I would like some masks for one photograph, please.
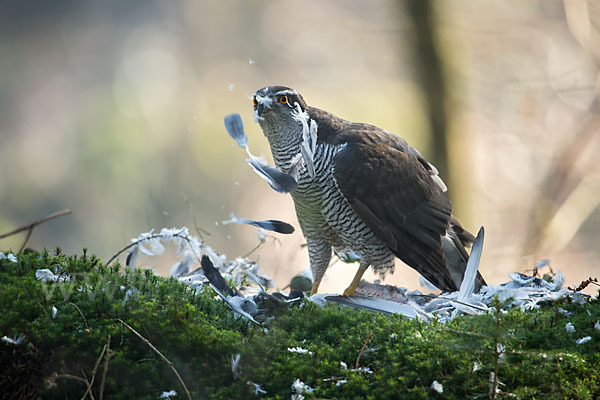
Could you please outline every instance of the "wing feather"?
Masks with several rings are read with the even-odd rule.
[[[420,155],[397,136],[369,125],[367,130],[350,129],[342,132],[336,139],[346,146],[334,157],[334,179],[340,191],[368,227],[386,244],[397,257],[416,270],[442,290],[453,291],[458,289],[450,277],[442,247],[441,238],[445,235],[450,223],[452,208],[449,200],[426,166],[419,158]]]

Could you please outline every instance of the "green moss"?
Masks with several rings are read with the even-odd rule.
[[[272,308],[276,314],[265,326],[254,326],[237,317],[209,290],[199,294],[174,280],[157,277],[150,271],[119,270],[118,266],[106,268],[94,257],[31,252],[20,256],[17,264],[0,259],[0,335],[14,336],[25,334],[27,338],[21,347],[0,343],[1,382],[5,398],[54,398],[81,397],[87,388],[82,381],[63,376],[92,377],[94,368],[110,335],[111,356],[104,386],[104,397],[114,399],[156,399],[163,391],[176,390],[179,398],[185,398],[185,392],[170,367],[144,342],[117,320],[122,319],[145,337],[173,363],[195,399],[244,399],[256,396],[247,381],[259,383],[267,393],[263,398],[291,398],[293,381],[299,379],[316,390],[306,398],[408,399],[488,397],[490,373],[497,367],[502,393],[512,393],[518,398],[558,398],[590,399],[600,397],[600,334],[592,325],[600,319],[600,305],[596,299],[582,306],[566,302],[548,305],[531,312],[511,311],[458,318],[448,323],[411,321],[400,317],[356,311],[336,306],[320,307],[306,301],[300,305]],[[45,284],[35,279],[35,270],[59,268],[71,281]],[[234,378],[231,368],[231,355],[241,354],[241,377]],[[98,398],[104,363],[100,362],[93,386],[94,397]],[[436,393],[429,387],[435,379],[443,385],[443,394]],[[359,361],[360,370],[354,370],[358,355],[370,333],[371,337]],[[301,347],[313,353],[307,354],[288,352],[291,347]],[[575,339],[591,335],[591,342],[578,346]],[[571,334],[565,331],[566,322],[572,322],[578,331]],[[558,306],[575,314],[567,317],[557,311]],[[506,347],[505,353],[498,354],[496,342]],[[59,310],[52,319],[52,306]]]

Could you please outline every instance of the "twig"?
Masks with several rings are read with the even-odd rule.
[[[598,282],[598,278],[594,278],[590,277],[586,280],[582,281],[580,285],[577,287],[570,287],[569,285],[568,289],[572,291],[577,292],[584,290],[588,285],[593,284],[599,286],[600,286]]]
[[[264,233],[265,237],[264,239],[259,239],[259,241],[258,245],[253,248],[247,253],[241,258],[247,258],[262,246],[266,244],[266,238],[268,237],[272,239],[274,243],[279,243],[281,246],[281,244],[280,240],[276,237],[266,233]]]
[[[109,259],[109,261],[105,263],[106,267],[112,263],[116,258],[124,252],[132,247],[133,247],[144,241],[156,238],[162,236],[159,234],[155,234],[153,235],[152,235],[147,238],[143,239],[133,242],[121,249]]]
[[[257,246],[256,246],[253,248],[247,253],[243,256],[241,257],[243,258],[247,258],[254,252],[260,248],[265,242],[266,241],[260,241]]]
[[[103,395],[106,379],[108,368],[109,359],[111,358],[112,354],[112,352],[110,348],[111,336],[109,333],[106,346],[106,356],[104,362],[104,367],[100,385],[99,394],[99,400],[103,400]]]
[[[190,393],[185,383],[171,361],[166,358],[152,343],[124,321],[121,318],[116,319],[120,322],[142,340],[155,352],[162,358],[173,371],[186,392],[188,399],[191,400],[192,398]]]
[[[72,213],[72,211],[68,209],[64,209],[66,210],[59,211],[42,218],[22,227],[16,229],[10,232],[0,235],[0,239],[8,237],[23,231],[27,231],[26,237],[18,252],[22,252],[30,238],[33,230],[36,226],[44,223],[55,218]]]
[[[91,385],[89,380],[88,380],[86,375],[84,371],[82,370],[80,370],[85,379],[87,387],[87,388],[86,392],[82,398],[82,400],[83,400],[87,397],[87,393],[89,392],[91,400],[95,400],[95,399],[92,392],[91,391]]]
[[[82,398],[82,400],[86,399],[88,392],[93,400],[93,394],[91,389],[95,380],[97,369],[104,355],[108,345],[104,345],[99,357],[97,360],[92,372],[92,376],[87,389]]]
[[[89,327],[87,323],[87,321],[84,315],[80,309],[75,303],[71,302],[68,303],[72,305],[78,310],[78,311],[81,316],[86,327],[86,331],[89,332]]]
[[[500,311],[499,302],[500,301],[496,300],[495,314],[496,324],[496,335],[494,335],[494,367],[493,378],[491,382],[490,395],[490,399],[492,400],[496,399],[498,391],[498,373],[500,357],[500,353],[498,350],[499,340],[497,335],[500,333],[501,326],[500,319]]]
[[[197,222],[196,215],[195,211],[192,205],[191,205],[187,196],[185,193],[182,193],[183,197],[184,197],[184,201],[188,208],[193,220],[194,226],[194,228],[196,232],[202,241],[204,241],[204,238],[202,234],[203,233],[209,236],[212,234],[208,231],[200,227],[199,226]]]
[[[29,293],[30,293],[25,287],[25,286],[20,279],[19,282],[19,283],[22,289],[23,289],[23,293],[25,293],[29,298],[37,303],[45,314],[48,315],[48,313],[45,306],[40,303],[36,298],[31,297]]]
[[[73,380],[78,381],[87,385],[88,383],[86,379],[76,376],[69,374],[58,374],[50,378],[54,379],[52,380],[61,379],[69,379]]]
[[[359,367],[359,362],[362,355],[368,343],[373,335],[372,331],[367,337],[364,344],[361,349],[357,357],[355,364],[355,369],[358,369]]]

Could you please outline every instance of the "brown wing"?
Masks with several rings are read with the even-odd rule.
[[[399,137],[369,125],[365,130],[347,130],[337,138],[345,147],[334,157],[334,178],[339,189],[353,208],[367,225],[392,251],[397,257],[416,270],[441,290],[448,291],[458,290],[448,271],[442,247],[441,239],[449,227],[452,209],[451,203],[420,159],[409,151],[394,145]],[[352,124],[356,128],[358,124]]]

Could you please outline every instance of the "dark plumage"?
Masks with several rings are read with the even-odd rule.
[[[329,261],[332,247],[337,250],[351,249],[361,256],[361,265],[356,277],[345,293],[352,293],[365,269],[371,264],[380,274],[393,269],[393,256],[397,257],[416,270],[442,291],[456,291],[460,286],[468,257],[465,247],[470,245],[474,239],[452,215],[452,205],[445,193],[446,187],[437,174],[437,170],[402,138],[390,132],[371,125],[346,121],[322,110],[308,106],[300,94],[288,87],[274,86],[258,90],[253,97],[255,116],[269,141],[277,168],[298,178],[298,187],[291,191],[299,221],[308,244],[316,291]],[[316,137],[316,146],[311,154],[311,134]],[[477,288],[486,283],[478,274]]]

